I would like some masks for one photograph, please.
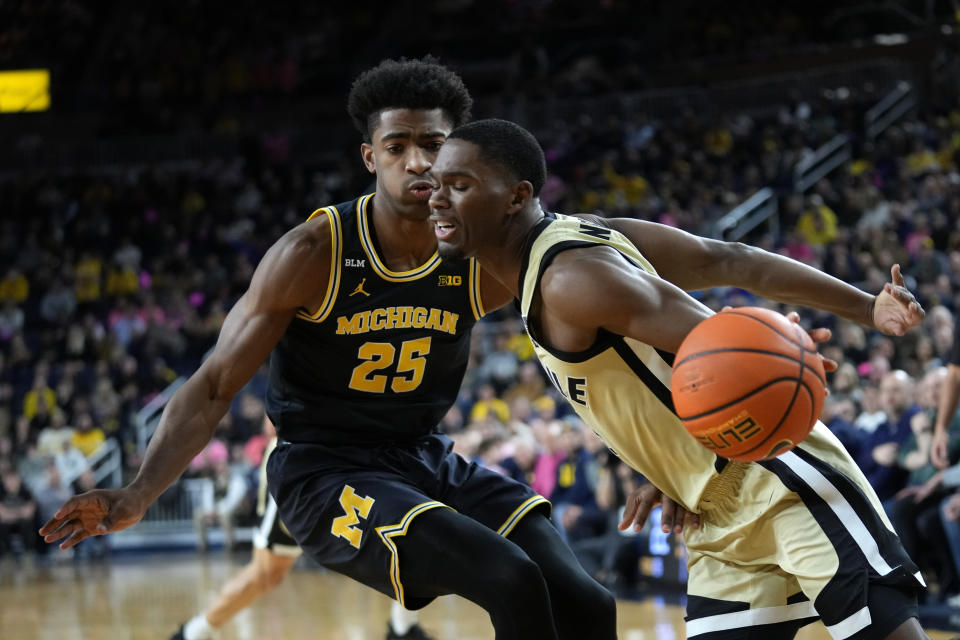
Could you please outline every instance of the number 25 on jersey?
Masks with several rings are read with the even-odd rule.
[[[366,342],[358,349],[358,358],[362,361],[354,369],[348,386],[352,389],[370,393],[384,393],[389,379],[390,389],[396,393],[410,392],[418,388],[422,381],[426,364],[425,356],[429,354],[431,345],[431,336],[401,342],[398,358],[396,346],[385,342]]]

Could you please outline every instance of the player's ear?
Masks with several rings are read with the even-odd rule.
[[[372,174],[376,173],[376,165],[374,152],[372,144],[367,143],[361,143],[361,153],[362,159],[368,171]]]
[[[514,213],[522,209],[533,197],[533,185],[528,181],[519,181],[514,187],[512,192],[511,207],[511,213]]]

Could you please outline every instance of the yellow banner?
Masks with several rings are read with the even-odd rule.
[[[29,69],[31,70],[0,71],[0,113],[9,112],[44,111],[50,109],[50,77],[49,70],[43,69]]]

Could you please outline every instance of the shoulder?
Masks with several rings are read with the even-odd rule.
[[[315,217],[293,228],[280,237],[268,250],[256,270],[250,288],[257,299],[268,299],[283,307],[295,307],[308,305],[318,293],[326,290],[330,272],[332,244],[329,217],[324,215]]]
[[[627,263],[619,252],[610,246],[599,244],[591,246],[573,248],[558,253],[546,268],[541,279],[539,288],[542,301],[548,306],[576,307],[583,308],[607,295],[609,286],[615,283]]]
[[[329,259],[331,247],[331,237],[330,220],[328,216],[322,215],[313,218],[291,229],[278,239],[268,251],[274,260],[283,264],[289,263],[293,266],[319,259]]]

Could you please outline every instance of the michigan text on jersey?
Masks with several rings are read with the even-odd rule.
[[[355,313],[350,317],[338,316],[336,335],[352,335],[381,330],[408,328],[427,329],[456,334],[459,314],[435,308],[403,306],[395,307],[378,308]]]

